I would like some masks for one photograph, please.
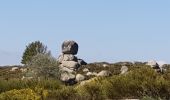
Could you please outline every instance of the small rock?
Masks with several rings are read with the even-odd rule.
[[[83,71],[84,72],[89,72],[89,69],[88,68],[84,68]]]
[[[94,74],[91,72],[87,72],[86,75],[88,76],[92,76]]]
[[[16,71],[20,69],[17,67],[13,67],[13,69],[12,67],[10,71]]]
[[[20,79],[23,80],[30,80],[34,78],[32,77],[26,77],[24,76]]]
[[[79,82],[85,80],[85,76],[80,74],[77,74],[76,77],[76,81]]]
[[[120,72],[121,70],[121,74],[124,74],[128,72],[128,67],[126,66],[122,66]]]
[[[28,69],[26,68],[21,68],[20,71],[23,72],[27,72]]]
[[[87,72],[86,75],[89,76],[97,76],[98,75],[97,72]]]
[[[61,81],[69,83],[71,81],[75,80],[75,75],[71,73],[62,73],[60,77]]]
[[[103,64],[103,67],[108,67],[108,64]]]
[[[97,74],[97,76],[101,76],[106,77],[111,75],[111,73],[110,72],[106,70],[103,70]]]

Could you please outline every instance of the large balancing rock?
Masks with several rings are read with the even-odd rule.
[[[71,54],[76,55],[78,52],[78,44],[74,41],[64,41],[62,45],[62,53],[65,54]]]

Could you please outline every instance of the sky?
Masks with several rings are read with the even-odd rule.
[[[0,3],[0,65],[16,65],[21,63],[22,55],[27,45],[32,42],[38,40],[44,43],[52,53],[53,56],[57,58],[60,53],[61,55],[61,45],[64,40],[72,40],[76,41],[79,45],[79,51],[77,55],[78,57],[83,59],[88,62],[96,62],[105,61],[109,62],[130,61],[147,61],[153,59],[159,61],[164,61],[170,63],[170,0],[1,0]]]

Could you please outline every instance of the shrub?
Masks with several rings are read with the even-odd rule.
[[[49,91],[49,96],[48,99],[50,100],[54,100],[52,99],[57,100],[81,100],[77,98],[79,97],[78,96],[77,93],[74,89],[73,87],[65,86],[64,86],[60,89],[51,91],[50,93]]]
[[[75,87],[77,88],[75,88],[81,98],[86,98],[88,100],[103,100],[104,98],[103,94],[102,93],[102,85],[105,85],[101,82],[104,80],[103,77],[97,77],[99,78],[95,78],[91,79],[83,85],[81,84],[77,86]]]
[[[37,77],[42,77],[47,79],[48,78],[53,78],[58,79],[60,75],[59,69],[58,65],[59,67],[59,65],[56,59],[51,56],[52,55],[44,54],[37,54],[37,55],[33,57],[31,61],[28,63],[29,69],[29,70],[26,74],[26,76]]]
[[[161,75],[156,72],[151,68],[147,67],[142,67],[131,71],[127,74],[126,75],[114,76],[111,78],[106,82],[105,83],[103,91],[105,91],[105,95],[110,99],[114,99],[129,98],[142,98],[143,96],[147,96],[155,98],[160,98],[158,97],[169,99],[170,95],[169,81],[165,80]]]

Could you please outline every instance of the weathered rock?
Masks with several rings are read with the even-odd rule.
[[[94,74],[91,72],[87,72],[86,75],[88,76],[92,76]]]
[[[166,69],[164,69],[164,65],[165,67],[167,63],[164,61],[158,61],[157,64],[158,64],[161,71],[161,72],[165,72]]]
[[[59,68],[60,72],[67,72],[71,73],[75,72],[74,69],[70,69],[66,67],[65,68],[62,64],[58,66],[60,67]]]
[[[108,67],[110,65],[106,64],[103,64],[103,67]]]
[[[12,67],[10,71],[16,71],[20,69],[17,67]]]
[[[84,60],[80,59],[78,59],[78,63],[81,65],[87,65],[87,64]]]
[[[86,75],[89,76],[97,76],[99,74],[96,72],[87,72]]]
[[[106,70],[103,70],[97,74],[97,76],[101,76],[106,77],[111,75],[111,73],[110,72]]]
[[[70,69],[74,69],[72,70],[78,69],[80,65],[79,66],[78,62],[72,61],[62,61],[62,62],[61,66],[66,67]]]
[[[69,83],[72,81],[74,81],[76,76],[75,75],[71,73],[68,73],[64,72],[66,73],[61,73],[61,76],[60,77],[61,81]]]
[[[77,74],[76,76],[76,80],[77,82],[84,81],[85,80],[85,76],[81,74]]]
[[[26,77],[24,76],[20,79],[23,80],[30,80],[34,78],[32,77]]]
[[[77,57],[71,54],[63,54],[59,56],[57,60],[58,60],[59,63],[62,63],[62,61],[77,61]]]
[[[84,68],[83,71],[84,72],[89,72],[89,69],[88,68]]]
[[[122,66],[120,72],[121,70],[121,74],[124,74],[128,72],[128,67],[126,66]]]
[[[29,70],[26,68],[21,68],[20,71],[23,72],[27,72]]]
[[[76,55],[78,51],[78,44],[76,42],[71,40],[72,41],[68,40],[70,41],[64,41],[62,45],[62,53],[65,54],[71,54]]]
[[[158,63],[154,60],[151,60],[147,62],[147,66],[148,65],[155,69],[159,69],[159,67]]]

